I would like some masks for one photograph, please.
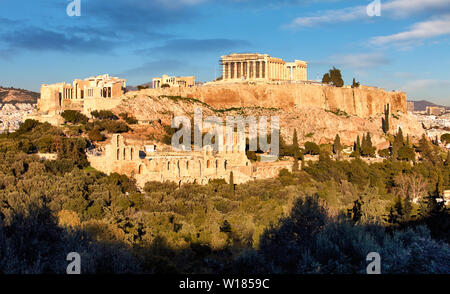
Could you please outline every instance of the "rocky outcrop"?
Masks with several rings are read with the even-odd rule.
[[[383,112],[385,105],[389,104],[391,108],[391,113],[402,112],[406,113],[406,94],[402,92],[388,92],[382,89],[362,86],[358,88],[339,88],[332,86],[317,84],[297,84],[275,85],[261,84],[257,85],[237,84],[221,84],[189,88],[176,88],[156,89],[146,90],[150,95],[157,96],[161,95],[178,96],[198,99],[216,108],[249,107],[257,106],[269,108],[277,108],[288,109],[310,107],[316,107],[326,110],[337,111],[339,110],[348,114],[363,117],[369,117]]]
[[[192,118],[193,110],[198,107],[202,108],[203,118],[213,115],[220,117],[225,121],[225,116],[241,116],[245,117],[252,116],[258,117],[263,116],[279,116],[281,134],[288,144],[292,143],[292,136],[295,128],[297,131],[300,145],[309,140],[321,144],[332,143],[337,133],[340,136],[342,143],[349,146],[353,144],[357,137],[369,132],[371,133],[373,143],[378,149],[387,148],[389,144],[382,130],[382,119],[385,115],[377,114],[366,117],[361,117],[323,109],[319,107],[307,106],[296,108],[279,109],[259,107],[246,107],[224,110],[219,110],[194,99],[189,99],[173,97],[151,97],[149,90],[127,93],[127,98],[113,111],[117,113],[126,112],[133,114],[139,121],[161,121],[163,125],[170,125],[173,115],[184,115]],[[417,141],[424,132],[422,126],[413,115],[403,113],[399,113],[390,117],[391,132],[395,133],[399,126],[405,135],[410,135],[412,141]],[[148,124],[140,126],[148,132],[153,128],[155,133],[163,131],[161,127],[157,128],[158,124]]]

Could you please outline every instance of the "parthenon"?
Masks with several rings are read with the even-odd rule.
[[[248,54],[233,53],[225,56],[221,56],[222,74],[222,80],[225,81],[240,80],[269,81],[300,81],[307,80],[307,62],[299,60],[295,60],[294,62],[287,62],[279,58],[272,57],[267,54],[248,53]]]

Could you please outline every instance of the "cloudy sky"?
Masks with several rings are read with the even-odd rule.
[[[341,68],[346,84],[350,83],[354,77],[363,84],[406,91],[410,100],[425,99],[450,106],[450,0],[381,0],[381,15],[370,17],[367,12],[368,0],[107,0],[81,0],[81,16],[68,17],[66,10],[69,0],[0,0],[0,85],[19,87],[38,91],[41,83],[51,83],[107,73],[126,78],[131,86],[144,83],[164,73],[172,75],[195,75],[199,81],[209,81],[219,75],[219,56],[235,52],[252,52],[265,53],[288,60],[300,59],[309,62],[309,79],[319,79],[332,65]]]

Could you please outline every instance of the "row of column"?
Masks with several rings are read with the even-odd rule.
[[[285,64],[277,62],[263,61],[246,61],[242,62],[225,62],[223,65],[223,80],[235,79],[239,79],[243,77],[250,79],[261,78],[275,80],[288,80],[292,79],[292,75],[289,71]]]
[[[227,62],[223,64],[223,80],[232,79],[239,79],[243,77],[247,79],[260,78],[266,78],[268,69],[266,61],[250,61],[246,62]]]

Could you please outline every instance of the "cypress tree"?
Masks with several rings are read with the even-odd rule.
[[[296,129],[294,129],[293,138],[293,149],[292,151],[294,158],[298,158],[300,155],[300,148],[298,142],[298,138]]]
[[[386,104],[388,105],[384,107],[384,112],[385,116],[383,122],[383,129],[386,134],[388,133],[390,128],[389,117],[389,104]]]
[[[336,134],[335,139],[333,145],[333,152],[339,156],[340,153],[343,149],[343,147],[340,141],[340,138],[338,134]]]
[[[299,171],[299,167],[298,158],[297,156],[294,156],[294,162],[292,170],[295,171]]]
[[[234,195],[235,192],[234,179],[233,171],[231,171],[230,174],[230,186],[232,194]]]

